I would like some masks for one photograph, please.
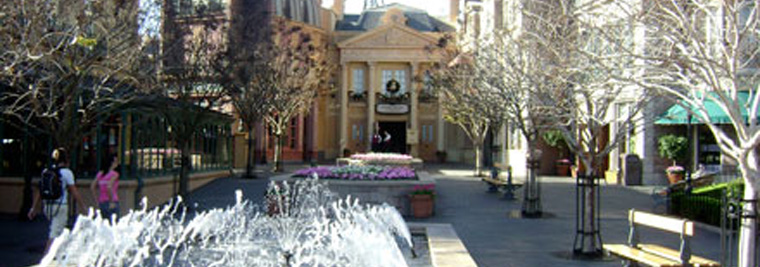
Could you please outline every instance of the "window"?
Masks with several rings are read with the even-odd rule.
[[[382,70],[382,92],[385,94],[389,94],[386,90],[386,86],[388,82],[392,79],[398,82],[400,87],[398,93],[399,94],[404,94],[406,91],[406,70]]]
[[[383,93],[387,93],[385,87],[389,80],[393,79],[393,71],[389,70],[383,70],[382,73],[382,91]]]
[[[399,92],[400,94],[404,94],[406,91],[406,71],[404,70],[398,70],[396,71],[395,72],[395,77],[394,77],[400,84]]]
[[[222,12],[225,7],[224,1],[218,0],[176,0],[175,5],[177,9],[177,14],[183,16],[187,16],[200,15],[208,13],[213,13]]]
[[[289,134],[288,139],[290,148],[295,150],[296,146],[296,140],[298,127],[298,122],[297,118],[292,118],[294,119],[291,119]]]
[[[353,82],[352,87],[353,95],[359,95],[363,93],[364,91],[364,70],[359,68],[355,69],[353,69],[352,74],[352,80]]]
[[[635,153],[635,125],[633,121],[630,117],[633,112],[633,108],[631,103],[626,102],[622,103],[616,103],[616,125],[617,133],[623,134],[623,138],[618,145],[619,152],[621,155],[627,153]]]
[[[433,89],[431,73],[429,71],[425,71],[423,78],[423,94],[430,95],[432,95]]]
[[[364,126],[360,124],[356,124],[352,125],[352,140],[360,142],[363,142],[364,130]]]
[[[421,141],[424,143],[433,143],[434,139],[433,125],[422,125]]]

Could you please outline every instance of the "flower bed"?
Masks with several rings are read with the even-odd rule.
[[[304,169],[296,171],[293,176],[298,177],[307,177],[315,174],[321,179],[357,180],[407,180],[416,179],[417,176],[413,168],[405,167],[391,167],[371,165],[366,165],[364,166],[345,166],[333,167],[321,166]]]
[[[414,158],[412,156],[404,154],[392,153],[367,153],[365,154],[355,154],[351,156],[351,159],[363,161],[366,164],[376,164],[380,165],[385,164],[410,164]]]

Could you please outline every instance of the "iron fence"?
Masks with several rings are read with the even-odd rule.
[[[669,193],[668,214],[714,226],[720,229],[720,244],[721,252],[720,261],[723,266],[733,267],[738,265],[741,219],[747,219],[752,223],[757,223],[756,205],[751,205],[748,211],[744,205],[748,202],[743,199],[743,186],[740,173],[734,168],[723,168],[716,176],[714,185],[702,188],[695,188],[690,191],[687,190]],[[760,262],[760,249],[759,236],[755,236],[754,240],[755,244],[754,263]]]

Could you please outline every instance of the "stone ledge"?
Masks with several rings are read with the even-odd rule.
[[[429,223],[406,223],[412,233],[424,232],[427,236],[432,265],[436,267],[468,267],[477,265],[466,248],[457,235],[451,224]]]

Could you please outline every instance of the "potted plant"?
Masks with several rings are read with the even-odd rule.
[[[412,211],[412,215],[416,218],[426,218],[432,216],[434,204],[435,192],[434,188],[434,184],[429,184],[427,185],[415,185],[413,191],[409,194],[410,202],[410,206]]]
[[[556,171],[558,176],[568,176],[570,173],[570,167],[572,166],[572,162],[568,159],[561,159],[556,161],[555,166]]]
[[[666,169],[667,177],[670,184],[674,184],[682,180],[683,180],[684,175],[685,171],[684,167],[676,165],[675,165],[667,167]]]
[[[555,162],[555,166],[556,172],[558,176],[568,176],[572,162],[570,159],[564,158],[564,153],[567,148],[562,132],[558,130],[551,130],[544,133],[542,137],[546,144],[559,150],[559,155],[560,159]]]
[[[677,165],[677,162],[685,159],[687,150],[688,142],[686,137],[670,134],[659,137],[658,142],[658,150],[661,157],[668,159],[672,161],[672,165],[666,169],[669,182],[672,184],[682,180],[685,171],[684,167]]]

